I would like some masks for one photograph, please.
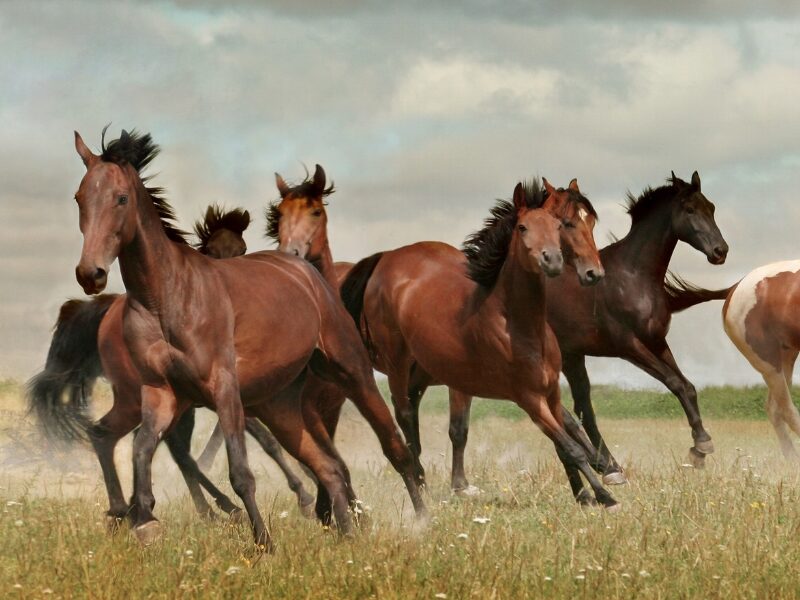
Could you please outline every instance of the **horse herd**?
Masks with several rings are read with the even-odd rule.
[[[108,519],[113,528],[128,517],[139,540],[147,545],[159,535],[152,490],[151,461],[163,437],[186,482],[198,512],[212,515],[203,487],[226,513],[241,515],[240,509],[203,474],[225,439],[231,485],[246,507],[257,546],[269,550],[273,543],[255,501],[255,481],[248,464],[243,432],[248,431],[281,467],[302,511],[349,534],[360,512],[347,467],[333,442],[343,402],[349,397],[372,427],[388,460],[402,477],[418,518],[426,517],[418,408],[428,385],[448,385],[453,456],[451,487],[456,493],[474,494],[465,474],[464,457],[472,396],[515,401],[552,441],[578,503],[620,506],[604,486],[625,483],[625,474],[598,431],[584,356],[616,356],[633,363],[663,383],[681,402],[692,430],[691,458],[698,467],[715,448],[700,416],[695,389],[679,369],[665,338],[673,313],[711,299],[726,299],[722,314],[726,333],[768,383],[767,411],[787,456],[796,456],[788,429],[800,435],[800,417],[789,396],[792,369],[800,347],[800,327],[793,315],[800,300],[800,260],[760,267],[731,288],[711,292],[691,285],[667,271],[676,243],[687,242],[719,266],[729,252],[696,171],[687,183],[673,174],[664,185],[628,198],[629,234],[599,251],[592,236],[598,214],[573,179],[566,188],[555,188],[545,179],[516,184],[511,201],[497,201],[482,229],[468,237],[461,250],[440,242],[422,242],[373,255],[355,264],[334,262],[328,241],[326,205],[334,190],[321,167],[295,187],[275,175],[280,199],[267,207],[267,233],[279,250],[247,253],[242,234],[251,222],[249,212],[211,207],[194,228],[199,242],[191,247],[161,189],[150,187],[143,172],[159,152],[150,135],[124,131],[106,145],[104,128],[100,154],[93,154],[76,131],[74,145],[87,170],[75,195],[84,244],[75,277],[92,300],[69,300],[61,308],[44,370],[29,381],[29,403],[47,433],[65,440],[89,439],[99,459],[109,499]],[[198,462],[189,454],[196,405],[214,409],[220,421]],[[113,459],[118,439],[134,430],[132,497],[125,500]],[[92,386],[101,374],[113,385],[113,407],[97,422],[89,418]],[[316,500],[282,457],[282,447],[304,465],[317,483]],[[118,259],[127,294],[102,295],[113,260]],[[373,368],[387,375],[399,431],[375,384]],[[561,405],[559,379],[562,370],[570,386],[577,420]]]

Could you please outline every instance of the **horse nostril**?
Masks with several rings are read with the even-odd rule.
[[[721,257],[726,255],[727,253],[727,249],[721,246],[718,246],[714,248],[713,252],[716,257]]]
[[[549,253],[545,250],[543,251],[542,252],[542,258],[545,263],[549,263],[551,258]]]
[[[297,249],[293,249],[292,252],[294,255],[299,257],[299,251]]]
[[[587,270],[585,275],[588,280],[591,281],[596,281],[594,280],[598,277],[597,276],[594,270],[591,269]]]
[[[97,268],[95,271],[93,276],[95,281],[99,281],[105,278],[107,274],[106,270],[101,268]]]

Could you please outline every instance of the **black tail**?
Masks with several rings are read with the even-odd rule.
[[[668,304],[671,313],[679,312],[698,304],[713,300],[724,300],[727,296],[733,286],[727,288],[715,290],[709,290],[698,287],[688,282],[672,272],[668,272],[664,282],[664,288],[668,298]]]
[[[96,378],[103,374],[97,342],[99,326],[105,314],[118,295],[100,295],[92,300],[69,300],[62,305],[51,342],[44,370],[31,378],[27,385],[28,398],[30,411],[35,413],[46,434],[50,437],[68,441],[84,440],[91,420],[87,413],[86,393]]]
[[[359,261],[349,272],[340,287],[340,296],[346,309],[354,320],[359,331],[364,302],[364,295],[367,284],[379,262],[383,255],[383,252],[372,255]]]

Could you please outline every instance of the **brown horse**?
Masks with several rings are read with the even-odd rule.
[[[789,432],[800,435],[800,415],[792,400],[790,391],[794,366],[800,349],[800,328],[797,317],[800,300],[800,260],[790,260],[764,265],[752,271],[733,287],[728,295],[722,311],[724,327],[728,336],[738,349],[763,378],[767,386],[766,412],[778,438],[783,455],[789,459],[800,460]]]
[[[70,300],[62,306],[44,370],[29,383],[29,402],[48,432],[62,439],[90,438],[102,468],[109,497],[109,523],[113,530],[130,510],[123,496],[113,457],[117,441],[140,424],[140,378],[133,366],[126,346],[121,341],[123,335],[122,318],[126,297],[118,294],[100,296],[90,301]],[[238,209],[224,211],[214,204],[207,209],[204,219],[196,222],[197,248],[201,253],[218,258],[237,256],[246,253],[246,245],[242,237],[250,222],[249,212]],[[201,473],[188,455],[194,423],[194,406],[185,412],[177,426],[164,438],[186,482],[198,513],[210,517],[214,515],[199,487],[205,487],[222,509],[229,513],[240,510]],[[256,418],[246,420],[247,430],[276,462],[287,478],[289,486],[296,494],[301,511],[307,515],[314,500],[286,462],[278,442]],[[102,374],[111,382],[114,395],[113,408],[94,424],[85,413],[89,402],[88,393]],[[176,243],[186,244],[185,234],[173,226],[165,230]],[[172,218],[165,204],[160,205],[165,220]],[[71,401],[64,403],[61,399],[67,393]]]
[[[142,377],[142,426],[134,441],[134,468],[135,532],[146,542],[159,530],[153,512],[151,461],[159,438],[168,431],[191,402],[207,405],[217,412],[225,437],[231,484],[246,506],[257,545],[271,547],[271,539],[255,501],[255,482],[247,461],[243,435],[245,412],[264,421],[286,449],[307,465],[332,497],[337,524],[345,534],[353,528],[349,508],[354,496],[336,458],[328,454],[305,424],[307,406],[298,404],[307,368],[317,376],[342,386],[373,427],[391,464],[402,474],[418,516],[426,513],[413,472],[413,461],[376,387],[368,358],[344,309],[317,271],[306,262],[282,253],[262,252],[231,259],[213,260],[168,239],[155,204],[138,173],[152,160],[156,148],[149,137],[125,133],[107,146],[100,156],[93,154],[76,132],[76,149],[87,169],[76,195],[84,244],[75,276],[88,295],[104,290],[109,266],[118,257],[128,295],[123,314],[123,331],[133,364]]]
[[[281,175],[276,173],[276,183],[281,199],[271,204],[266,211],[267,221],[266,236],[278,244],[278,250],[307,260],[315,267],[334,290],[338,290],[340,282],[351,267],[353,263],[334,263],[328,239],[326,201],[334,191],[333,184],[326,187],[326,173],[320,165],[316,165],[314,175],[293,186],[288,185]],[[310,396],[313,389],[314,398],[310,400],[316,404],[321,420],[315,423],[319,439],[324,440],[331,454],[336,452],[332,442],[337,426],[340,409],[346,398],[343,393],[336,385],[322,381],[311,375],[306,383]],[[315,513],[325,525],[331,521],[331,501],[324,487],[319,486]],[[202,465],[204,461],[211,461],[222,443],[222,432],[218,423],[198,462]]]
[[[546,321],[545,278],[559,274],[563,268],[562,243],[567,257],[587,283],[599,280],[604,275],[591,232],[597,215],[573,179],[568,189],[555,189],[545,181],[546,195],[536,181],[515,187],[513,203],[499,201],[483,229],[468,239],[463,253],[443,243],[425,242],[374,255],[356,264],[342,285],[342,296],[372,354],[374,366],[388,375],[389,385],[398,420],[411,442],[414,434],[408,395],[412,367],[416,367],[418,379],[430,384],[444,384],[463,395],[514,400],[551,439],[566,470],[575,498],[583,504],[592,501],[579,475],[586,477],[598,502],[609,508],[618,504],[593,474],[587,459],[588,441],[576,435],[577,440],[565,429],[558,382],[561,363],[557,341]]]

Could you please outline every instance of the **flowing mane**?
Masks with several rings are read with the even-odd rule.
[[[194,231],[200,241],[194,246],[201,250],[206,246],[214,234],[221,230],[226,229],[236,234],[241,236],[248,227],[251,221],[249,211],[239,208],[224,212],[223,208],[216,204],[208,205],[204,219],[196,221],[194,227]]]
[[[507,256],[517,218],[517,211],[511,201],[498,199],[484,222],[484,227],[468,236],[463,244],[462,249],[468,261],[467,274],[473,281],[486,288],[493,287]],[[531,209],[538,208],[543,205],[546,195],[539,180],[535,178],[523,183],[524,196],[527,207]]]
[[[626,209],[631,218],[632,222],[636,223],[642,220],[660,206],[674,199],[680,190],[680,184],[688,185],[677,177],[669,177],[666,184],[657,188],[647,187],[642,192],[637,198],[628,192],[626,200]]]
[[[291,187],[285,195],[285,197],[270,203],[265,210],[265,215],[267,223],[265,231],[266,237],[277,243],[279,239],[279,231],[281,215],[280,211],[278,207],[283,199],[287,199],[314,198],[319,197],[323,199],[335,192],[335,188],[333,182],[319,194],[316,192],[313,179],[306,169],[306,175],[303,181],[296,185]]]
[[[104,161],[122,165],[129,164],[137,170],[145,184],[150,178],[141,174],[160,152],[160,148],[153,142],[150,134],[141,134],[134,129],[130,133],[123,131],[120,138],[112,140],[106,146],[105,135],[108,125],[103,130],[101,140],[101,154],[100,158]],[[163,195],[164,191],[161,187],[146,187],[158,214],[165,233],[170,240],[179,244],[188,245],[187,237],[188,233],[180,229],[176,223],[177,219],[173,208]]]

